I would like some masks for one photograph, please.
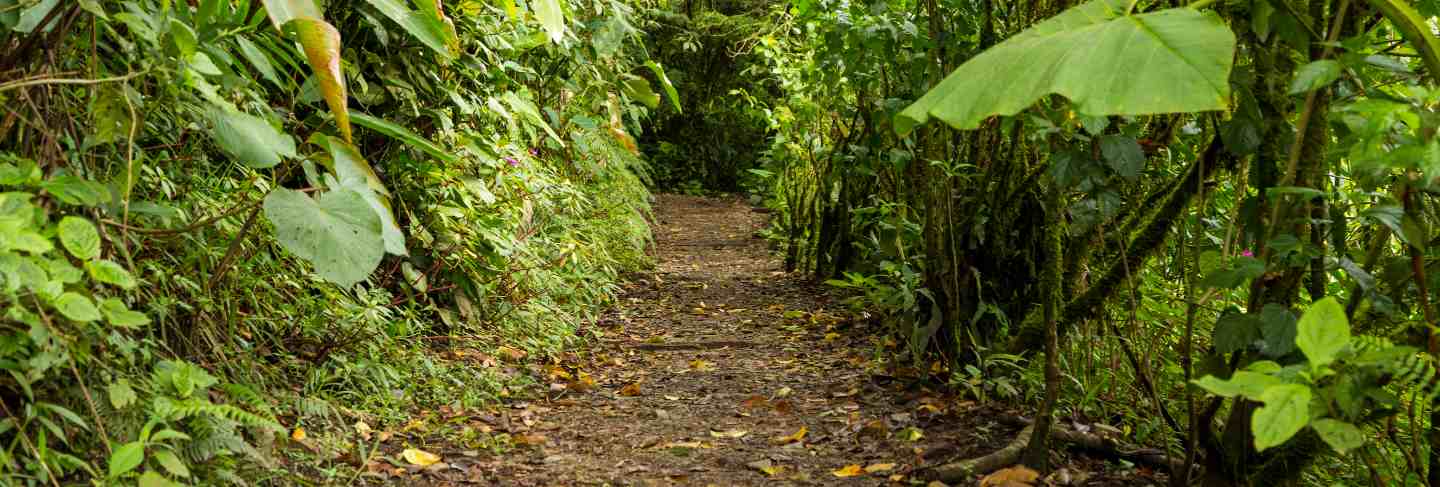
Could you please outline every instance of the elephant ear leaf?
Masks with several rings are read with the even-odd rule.
[[[1228,82],[1236,43],[1234,35],[1217,15],[1188,8],[1176,8],[1137,14],[1129,12],[1133,0],[1093,0],[1042,22],[969,60],[894,119],[897,133],[906,134],[935,117],[958,129],[974,129],[987,117],[1015,115],[1050,94],[1060,94],[1074,103],[1076,111],[1089,115],[1137,115],[1226,109],[1230,95]]]
[[[276,189],[267,196],[264,203],[265,214],[275,227],[277,240],[286,250],[311,263],[319,276],[343,287],[349,287],[365,279],[379,264],[385,252],[385,243],[382,236],[381,219],[361,192],[341,186],[314,199],[299,191],[282,188]]]

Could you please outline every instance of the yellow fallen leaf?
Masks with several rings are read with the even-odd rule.
[[[806,435],[808,431],[807,427],[803,426],[801,428],[791,435],[787,436],[771,438],[771,443],[778,445],[783,445],[802,441]]]
[[[307,434],[305,430],[301,427],[296,427],[291,434],[291,438],[296,441],[303,441],[307,438]]]
[[[749,432],[742,430],[736,430],[720,431],[712,429],[709,433],[712,437],[721,438],[740,438],[746,436]]]
[[[432,465],[440,461],[441,457],[432,453],[417,449],[412,448],[406,449],[402,452],[402,457],[410,464],[424,467]]]
[[[824,341],[834,341],[840,337],[839,333],[831,332],[826,334],[823,338]]]
[[[697,359],[690,362],[689,365],[692,369],[703,372],[707,371],[711,371],[715,369],[715,366],[710,362],[703,360]]]
[[[372,429],[368,424],[363,421],[358,421],[354,426],[355,430],[360,437],[366,440],[371,439],[372,433]]]
[[[912,442],[920,440],[924,435],[922,430],[912,426],[897,432],[897,437],[903,440]]]
[[[637,381],[636,383],[632,383],[621,388],[619,395],[627,397],[632,397],[641,395],[642,391],[641,390],[640,385]]]
[[[865,467],[864,470],[867,473],[880,473],[887,472],[895,468],[895,463],[877,463]]]
[[[857,464],[852,464],[839,469],[832,471],[832,474],[838,477],[844,478],[857,476],[862,474],[863,470],[861,466]]]

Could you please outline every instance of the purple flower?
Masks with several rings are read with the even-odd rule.
[[[533,147],[529,149],[529,152],[532,156],[539,157],[539,152],[538,148],[533,148]]]
[[[1242,255],[1248,257],[1253,257],[1254,255],[1252,251],[1247,249],[1247,250],[1242,251]]]
[[[516,159],[512,157],[505,157],[504,159],[510,166],[514,167],[518,167],[521,163]]]

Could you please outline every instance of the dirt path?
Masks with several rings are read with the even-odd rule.
[[[628,283],[621,310],[604,322],[600,347],[578,363],[551,367],[549,398],[512,404],[497,426],[507,430],[521,447],[497,457],[477,459],[445,484],[544,485],[712,485],[880,483],[903,479],[931,445],[930,437],[941,434],[931,423],[947,406],[920,391],[909,395],[878,384],[865,371],[876,351],[870,337],[836,314],[841,305],[801,277],[786,275],[756,233],[766,219],[739,201],[665,195],[657,201],[656,253],[658,269]],[[1002,428],[991,433],[1003,439],[1012,433]]]
[[[602,323],[600,346],[580,356],[542,366],[551,385],[543,398],[515,402],[471,422],[510,437],[513,447],[499,454],[446,451],[446,469],[410,476],[408,484],[549,486],[554,485],[911,485],[916,467],[984,454],[1009,441],[1018,428],[989,424],[990,408],[932,393],[910,380],[893,379],[879,360],[892,354],[875,326],[842,317],[843,305],[799,276],[787,275],[756,234],[766,219],[738,200],[662,195],[657,203],[656,249],[659,268],[628,283],[621,307]]]

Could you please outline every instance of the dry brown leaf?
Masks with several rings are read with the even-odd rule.
[[[807,427],[803,426],[793,434],[786,436],[782,436],[771,438],[771,444],[782,445],[799,442],[803,441],[808,431]]]
[[[769,401],[762,395],[754,394],[741,403],[741,407],[745,409],[752,409],[769,406]]]
[[[981,479],[980,487],[1019,487],[1031,485],[1040,478],[1038,473],[1024,466],[1015,466],[994,472]]]
[[[506,346],[500,346],[497,350],[501,356],[512,361],[520,361],[528,355],[525,351]]]
[[[619,395],[627,397],[633,397],[641,395],[642,392],[639,381],[625,386],[620,389]]]
[[[860,475],[864,472],[861,466],[857,464],[851,464],[831,472],[834,476],[842,478],[854,477]]]
[[[523,446],[543,446],[548,440],[544,435],[538,434],[517,434],[512,436],[512,440],[515,444]]]

